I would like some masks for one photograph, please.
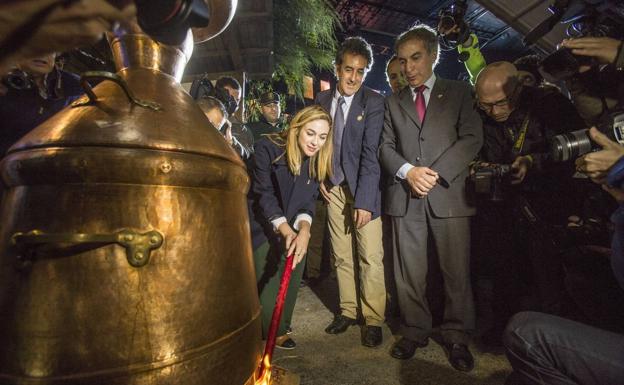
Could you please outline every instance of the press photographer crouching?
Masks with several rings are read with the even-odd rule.
[[[496,342],[509,316],[521,309],[539,309],[551,313],[561,313],[563,305],[563,290],[561,268],[557,247],[550,232],[552,223],[565,223],[568,214],[571,177],[574,171],[571,163],[555,163],[550,160],[550,140],[555,135],[582,128],[584,124],[571,102],[554,88],[527,87],[520,82],[516,67],[508,62],[495,62],[482,69],[476,81],[477,100],[482,115],[485,140],[480,158],[473,168],[474,189],[489,194],[478,194],[478,212],[475,222],[474,247],[480,269],[491,269],[479,275],[492,276],[493,286],[493,306],[496,322],[490,334],[492,344]]]
[[[505,330],[504,339],[507,355],[514,371],[507,380],[506,385],[551,384],[618,385],[624,383],[624,335],[551,315],[533,312],[522,312],[513,317]],[[624,288],[624,147],[593,128],[589,132],[593,141],[601,146],[602,150],[590,153],[576,160],[578,170],[585,173],[614,197],[620,205],[611,218],[615,227],[610,256],[612,271],[621,288]]]
[[[0,157],[4,156],[9,147],[34,128],[68,105],[79,96],[84,93],[80,85],[78,76],[62,70],[61,62],[57,60],[57,55],[54,53],[20,63],[8,73],[3,75],[0,96],[0,120],[1,124],[0,145]]]

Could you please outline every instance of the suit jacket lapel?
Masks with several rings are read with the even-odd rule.
[[[406,86],[402,91],[400,91],[399,97],[400,101],[399,103],[400,105],[418,128],[422,128],[418,118],[416,111],[415,104],[413,98],[412,92],[410,87]]]
[[[320,94],[319,99],[320,105],[325,109],[328,114],[331,114],[332,99],[335,92],[335,90],[331,89],[333,90],[328,90],[331,92],[327,92],[323,94]]]
[[[435,82],[430,94],[429,100],[426,111],[425,118],[423,125],[424,126],[427,122],[431,122],[437,116],[443,113],[443,110],[445,102],[445,97],[447,82],[446,84],[445,80],[438,77]]]
[[[347,118],[345,122],[345,130],[347,130],[347,127],[353,126],[357,124],[357,122],[361,121],[364,119],[357,120],[357,116],[362,115],[364,109],[363,102],[363,89],[362,86],[354,96],[351,104]]]

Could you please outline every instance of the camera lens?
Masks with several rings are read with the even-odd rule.
[[[452,15],[445,14],[447,15],[441,15],[439,21],[439,27],[437,28],[444,30],[449,30],[456,24],[454,19]]]
[[[592,143],[589,136],[589,131],[586,129],[582,129],[553,137],[551,150],[551,154],[554,161],[565,161],[576,158],[592,150]]]
[[[26,90],[32,88],[32,83],[30,79],[26,73],[17,69],[10,72],[2,79],[4,84],[14,89],[19,90]]]

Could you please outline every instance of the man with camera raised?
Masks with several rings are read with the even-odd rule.
[[[537,383],[624,384],[624,335],[581,323],[535,312],[523,312],[514,316],[507,326],[504,336],[504,341],[508,357],[514,371],[507,380],[506,385]],[[576,160],[577,171],[584,173],[614,197],[620,206],[611,216],[614,228],[610,259],[613,275],[617,280],[620,287],[624,289],[624,147],[593,127],[587,134],[601,150],[585,154]],[[619,79],[613,84],[617,87],[622,87],[622,68],[624,64],[623,43],[607,38],[581,38],[564,42],[564,46],[571,49],[573,54],[593,57],[598,63],[607,64],[618,72]],[[624,104],[624,95],[619,94],[618,104]],[[608,303],[614,303],[613,298],[609,298]]]
[[[554,135],[583,128],[583,123],[570,101],[553,88],[526,87],[520,82],[516,67],[510,62],[497,62],[489,65],[480,73],[476,81],[477,102],[484,122],[484,145],[480,158],[473,169],[477,188],[483,185],[483,179],[491,179],[487,185],[498,194],[495,201],[485,198],[479,200],[475,246],[481,258],[480,264],[492,268],[491,274],[494,281],[494,309],[500,323],[494,327],[493,342],[497,340],[507,318],[517,310],[510,307],[525,300],[521,306],[556,313],[560,312],[562,298],[560,264],[555,256],[557,246],[552,242],[551,224],[564,223],[570,204],[564,197],[571,195],[565,186],[571,182],[573,167],[568,163],[555,163],[550,159],[549,142]],[[524,291],[528,294],[517,298]],[[521,273],[528,269],[528,274]]]
[[[597,124],[620,105],[624,96],[624,42],[610,37],[581,37],[583,38],[565,39],[561,44],[561,48],[542,62],[542,71],[555,80],[563,80],[580,115],[589,126]],[[567,51],[572,55],[561,55]],[[552,63],[556,64],[553,69],[550,68]],[[562,67],[569,70],[561,71]],[[548,59],[554,57],[559,60]]]

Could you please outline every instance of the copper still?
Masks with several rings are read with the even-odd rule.
[[[249,182],[244,165],[178,82],[192,50],[192,34],[183,48],[160,45],[144,34],[134,33],[109,38],[118,70],[117,74],[91,73],[84,79],[106,79],[92,89],[84,82],[87,95],[45,122],[15,144],[1,163],[2,176],[6,189],[0,208],[0,384],[221,385],[253,383],[253,375],[261,355],[261,329],[245,197]]]

